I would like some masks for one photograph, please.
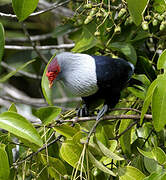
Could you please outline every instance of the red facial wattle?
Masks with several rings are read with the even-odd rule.
[[[48,72],[47,70],[46,75],[48,77],[49,83],[49,88],[52,88],[54,79],[56,78],[57,74],[54,73],[56,72]]]
[[[47,69],[46,76],[48,77],[49,83],[49,87],[50,89],[53,85],[54,78],[55,80],[60,71],[60,67],[58,63],[56,58],[52,60],[50,64],[49,64]]]

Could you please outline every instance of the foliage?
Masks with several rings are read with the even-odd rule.
[[[38,180],[69,179],[85,179],[96,180],[100,179],[141,180],[166,180],[166,150],[165,146],[166,104],[166,40],[166,0],[143,0],[127,1],[113,0],[71,1],[65,3],[64,14],[56,15],[58,11],[43,13],[32,17],[31,13],[36,9],[40,12],[41,4],[36,0],[12,0],[12,10],[8,7],[9,0],[3,0],[0,4],[0,16],[0,53],[1,69],[0,86],[1,90],[0,95],[1,112],[0,117],[0,179],[5,180],[9,179],[13,180],[28,179]],[[50,61],[60,50],[51,49],[43,50],[38,48],[57,44],[62,38],[64,43],[73,41],[75,45],[70,51],[98,55],[107,55],[111,57],[121,57],[134,64],[135,68],[135,74],[133,78],[140,80],[142,84],[126,88],[121,95],[121,99],[115,111],[110,112],[109,119],[101,121],[92,136],[88,137],[94,123],[93,118],[82,118],[82,121],[76,117],[74,101],[63,105],[71,109],[63,111],[62,104],[58,104],[58,97],[64,99],[73,98],[71,94],[62,88],[59,84],[55,84],[52,92],[48,87],[48,80],[45,75],[47,67],[42,57],[43,54]],[[61,2],[45,1],[44,5],[49,4],[54,6]],[[28,32],[32,35],[40,35],[37,41],[29,37]],[[24,108],[30,110],[27,118],[22,112]],[[25,36],[22,32],[22,23],[26,23],[27,33],[24,28]],[[43,96],[49,105],[39,103]],[[29,121],[31,114],[39,123]],[[17,90],[11,95],[13,85]],[[12,104],[7,110],[5,103]],[[26,48],[20,52],[17,47]],[[68,18],[65,12],[71,12]],[[27,49],[27,45],[34,48]],[[10,50],[9,45],[14,46]],[[48,38],[42,40],[43,36]],[[15,16],[10,14],[14,12]]]

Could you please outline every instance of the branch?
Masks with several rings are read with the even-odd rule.
[[[30,73],[23,71],[19,70],[18,73],[25,76],[33,79],[37,79],[41,80],[42,77],[35,74]],[[6,63],[5,62],[1,62],[2,67],[3,67],[11,71],[16,71],[16,69],[10,66]]]
[[[42,59],[45,64],[49,63],[48,62],[47,58],[41,53],[40,52],[36,46],[36,44],[32,41],[29,33],[25,25],[26,24],[22,22],[21,24],[24,32],[27,37],[28,38],[30,42],[33,47],[33,48],[41,59]]]
[[[1,99],[14,102],[19,103],[35,106],[33,107],[41,107],[46,106],[48,105],[45,100],[46,99],[40,98],[32,98],[28,96],[24,93],[13,86],[9,84],[1,83],[0,84],[0,88],[1,88],[10,96],[0,96]],[[64,97],[62,98],[55,99],[52,101],[56,104],[59,104],[71,102],[77,102],[81,100],[81,99],[77,97],[71,98]]]
[[[31,41],[40,41],[48,39],[52,37],[53,35],[53,33],[46,33],[48,34],[39,35],[31,36]],[[29,42],[29,39],[26,37],[18,37],[16,38],[7,38],[5,39],[6,43],[10,43],[13,42],[11,43],[16,42],[23,42],[21,43]]]
[[[33,13],[28,17],[31,17],[43,14],[44,13],[52,10],[57,8],[58,7],[59,7],[69,2],[71,0],[67,0],[63,2],[58,4],[59,3],[55,3],[51,5],[51,6],[46,9]],[[17,16],[12,14],[8,14],[0,12],[0,16],[10,18],[16,19],[17,17]]]
[[[101,120],[103,121],[108,120],[113,120],[126,119],[130,119],[139,120],[141,116],[139,115],[106,115],[108,116],[104,116]],[[80,117],[78,118],[76,117],[72,119],[62,120],[57,120],[57,122],[62,123],[69,122],[74,123],[83,122],[96,120],[96,116],[92,116],[94,117]],[[152,120],[152,115],[148,114],[145,114],[144,117],[144,119],[148,120]]]
[[[73,43],[71,44],[65,44],[57,45],[43,46],[37,46],[35,47],[39,50],[44,50],[59,49],[70,49],[74,47],[76,45]],[[18,50],[33,50],[33,47],[31,46],[25,46],[11,45],[5,45],[5,49]]]
[[[61,139],[61,138],[64,136],[60,135],[58,137],[49,143],[48,144],[44,144],[44,146],[43,147],[38,149],[38,151],[32,153],[27,156],[22,160],[18,162],[13,163],[13,166],[15,166],[19,165],[23,163],[27,160],[38,154],[40,152],[46,149],[46,146],[48,148],[50,146]]]
[[[59,18],[59,16],[61,16],[72,17],[74,14],[75,13],[71,10],[67,8],[61,6],[61,7],[56,8],[56,10],[52,10],[52,13]],[[38,8],[43,9],[45,9],[52,6],[52,3],[49,2],[45,0],[40,0],[38,4]]]

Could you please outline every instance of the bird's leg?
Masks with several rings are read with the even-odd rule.
[[[104,115],[108,110],[109,108],[107,104],[105,104],[102,108],[97,115],[96,120],[99,121]]]
[[[78,109],[76,114],[77,114],[78,117],[84,117],[89,115],[88,108],[86,104],[83,104],[81,108]]]

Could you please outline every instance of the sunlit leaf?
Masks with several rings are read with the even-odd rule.
[[[96,138],[106,146],[107,146],[109,141],[108,140],[107,133],[106,135],[105,128],[101,125],[99,124],[96,129],[96,133],[95,134]]]
[[[17,109],[14,103],[12,103],[8,110],[8,111],[15,112],[17,113]]]
[[[61,110],[61,108],[53,106],[48,106],[50,107],[43,107],[37,110],[36,114],[39,119],[41,120],[44,125],[47,125],[53,121],[55,121],[55,118],[60,114]]]
[[[146,97],[144,101],[141,113],[140,124],[142,124],[144,118],[144,114],[145,115],[152,100],[152,96],[155,88],[156,88],[157,82],[157,80],[154,80],[149,87],[147,92]]]
[[[159,147],[155,147],[157,148],[154,148],[150,151],[143,151],[142,149],[138,148],[139,152],[144,156],[150,159],[154,159],[155,160],[160,164],[164,165],[166,162],[166,155],[164,151]]]
[[[142,21],[143,14],[145,10],[148,3],[148,0],[135,0],[133,4],[133,0],[126,0],[128,5],[129,12],[134,22],[137,26],[140,25],[140,24]]]
[[[4,75],[4,76],[0,78],[0,82],[5,82],[6,81],[17,73],[18,71],[23,69],[27,66],[37,60],[32,60],[30,61],[29,61],[21,66],[19,67],[15,70],[6,75]]]
[[[124,168],[120,167],[118,170],[118,173],[120,180],[142,180],[146,177],[141,171],[136,168],[131,166],[126,166],[128,167],[122,167]]]
[[[112,176],[116,176],[116,174],[112,171],[106,167],[99,161],[89,152],[88,153],[90,160],[94,166],[101,170],[102,171],[106,173],[111,175]]]
[[[63,159],[64,160],[73,167],[76,167],[74,168],[78,167],[80,169],[81,164],[79,164],[80,157],[83,149],[83,146],[81,144],[75,143],[72,141],[69,142],[67,141],[63,143],[60,150],[60,153]],[[83,168],[85,171],[86,167],[86,164],[85,162],[81,165],[85,168]]]
[[[159,164],[164,165],[166,162],[166,155],[164,151],[159,147],[157,147],[153,149],[152,152],[154,155],[155,159]]]
[[[166,77],[163,76],[162,78],[158,79],[156,88],[154,90],[152,98],[152,114],[154,127],[156,131],[159,131],[164,128],[164,127],[166,123],[166,110],[165,112],[166,106],[166,85],[165,87],[166,81]]]
[[[5,146],[4,144],[0,144],[0,179],[3,180],[7,180],[9,179],[10,169],[9,165],[8,156],[5,150]]]
[[[105,146],[99,141],[97,139],[97,143],[100,149],[106,157],[108,157],[114,160],[120,160],[118,161],[123,160],[125,159],[121,157],[114,153]]]
[[[58,124],[53,126],[55,127],[53,129],[55,130],[66,137],[69,138],[73,137],[76,133],[80,131],[80,126],[78,124],[73,127],[69,126],[71,125],[66,124],[62,124],[58,125]]]
[[[0,115],[0,128],[4,129],[15,135],[19,138],[19,137],[26,140],[27,141],[36,145],[39,147],[41,147],[43,144],[40,136],[37,131],[32,125],[29,121],[20,115],[14,112],[5,112],[1,114]]]
[[[18,19],[20,20],[18,21],[22,21],[24,20],[35,10],[38,4],[38,1],[40,0],[27,0],[29,1],[25,0],[12,0],[12,4],[15,14],[16,14]]]
[[[144,156],[151,159],[154,159],[154,155],[153,155],[152,151],[145,151],[141,149],[138,147],[137,146],[138,151]]]
[[[160,69],[158,70],[162,69],[166,70],[166,49],[165,49],[160,56],[157,63],[157,69]]]
[[[120,142],[123,152],[127,154],[128,156],[131,152],[131,130],[132,129],[128,130],[125,134],[120,137]],[[122,120],[120,124],[119,130],[119,134],[120,134],[130,125],[131,121],[130,119],[124,119],[126,120]]]

